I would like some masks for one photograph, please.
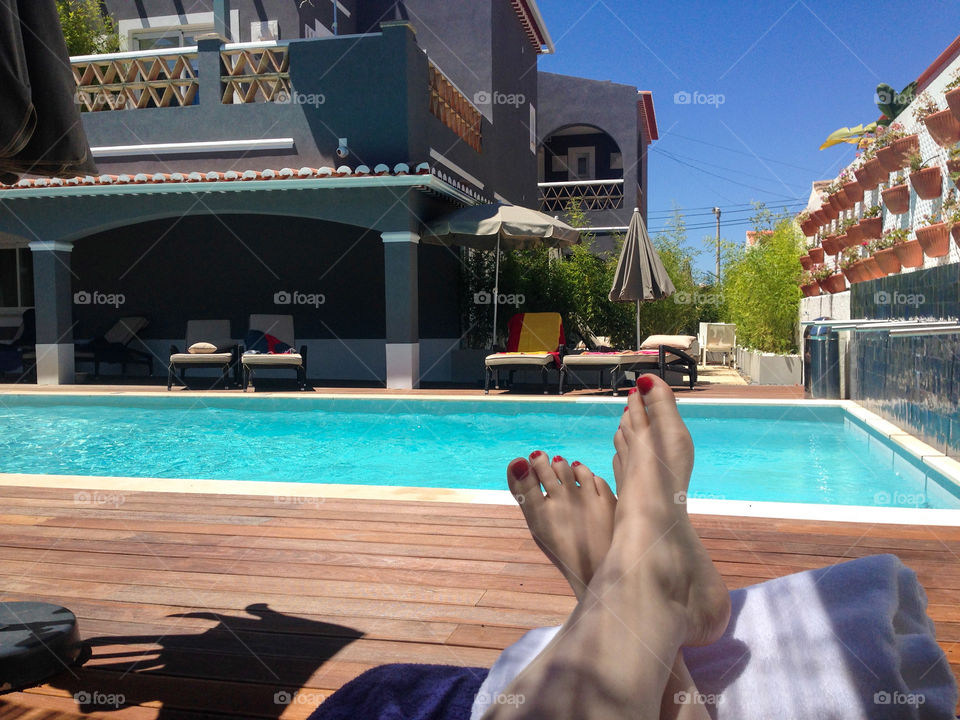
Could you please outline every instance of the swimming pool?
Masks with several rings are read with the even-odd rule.
[[[437,400],[300,397],[291,398],[3,395],[0,400],[0,472],[12,473],[274,481],[504,490],[504,468],[508,460],[536,449],[582,461],[612,482],[612,437],[622,412],[622,402],[559,402],[519,400]],[[696,458],[689,496],[698,498],[897,507],[960,508],[960,492],[951,482],[874,431],[842,407],[816,405],[682,404],[680,410],[694,438]]]

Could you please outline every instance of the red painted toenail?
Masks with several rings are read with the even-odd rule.
[[[629,406],[624,406],[623,411],[625,413],[629,410]]]
[[[563,457],[559,455],[557,455],[553,457],[552,462],[554,463],[563,462],[565,461]]]
[[[522,459],[518,459],[511,464],[510,471],[516,479],[523,479],[529,473],[529,467],[526,461]]]
[[[637,392],[637,388],[635,387],[631,388],[630,388],[628,392],[628,395],[631,395]]]
[[[529,457],[532,460],[544,454],[542,451],[537,450],[537,451],[532,452]]]
[[[583,464],[578,461],[574,461],[571,466],[572,467],[576,467],[582,465],[580,464]]]
[[[641,375],[637,380],[637,386],[642,395],[646,394],[653,388],[654,384],[652,378],[646,375]]]

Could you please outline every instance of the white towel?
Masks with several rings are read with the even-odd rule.
[[[702,702],[714,720],[904,720],[954,720],[958,688],[946,657],[935,641],[932,622],[926,614],[926,596],[914,573],[892,555],[876,555],[817,570],[798,573],[731,592],[732,616],[723,638],[708,647],[684,649],[684,657],[697,686],[699,697],[680,696],[675,702]],[[470,720],[479,720],[491,702],[550,641],[560,628],[538,628],[528,633],[499,657],[475,699]]]

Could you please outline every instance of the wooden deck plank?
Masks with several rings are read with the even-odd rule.
[[[84,668],[35,689],[0,697],[0,719],[100,717],[137,720],[159,717],[187,720],[221,717],[306,718],[322,699],[364,670],[385,662],[430,662],[483,667],[530,627],[560,623],[575,603],[567,584],[531,541],[518,508],[498,505],[329,499],[296,505],[269,497],[132,492],[112,504],[93,505],[76,502],[71,489],[6,487],[0,525],[0,598],[61,602],[77,612],[83,636],[94,644],[94,656]],[[927,592],[930,615],[955,674],[960,663],[960,529],[703,516],[692,518],[716,564],[732,588],[878,553],[893,552],[916,571]],[[81,691],[123,692],[129,707],[83,714],[72,695]],[[301,702],[274,703],[276,692],[301,692]]]

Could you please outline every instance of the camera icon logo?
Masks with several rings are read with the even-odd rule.
[[[274,703],[278,705],[288,705],[292,703],[294,698],[290,692],[286,691],[279,691],[274,694]]]
[[[74,293],[73,299],[74,303],[78,305],[87,305],[91,304],[92,300],[92,296],[90,292],[83,290]]]
[[[81,705],[87,705],[91,703],[92,697],[90,693],[86,691],[79,691],[73,695],[75,702]]]
[[[490,292],[486,291],[481,291],[474,294],[474,303],[478,305],[482,305],[491,304],[492,300],[492,296]]]
[[[473,97],[474,104],[479,106],[480,105],[489,105],[492,99],[490,91],[481,90],[476,92]]]
[[[874,303],[878,305],[886,305],[890,304],[891,300],[891,294],[887,291],[878,291],[874,293]]]
[[[692,98],[691,93],[684,91],[679,91],[674,94],[673,98],[675,104],[682,105],[686,105],[691,104]]]
[[[288,305],[292,303],[292,296],[290,292],[284,291],[279,291],[274,294],[273,298],[275,305]]]

